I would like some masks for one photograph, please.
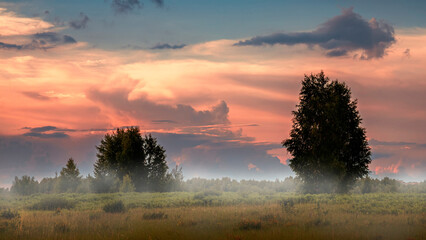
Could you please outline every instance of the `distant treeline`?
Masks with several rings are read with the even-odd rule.
[[[260,193],[283,192],[303,192],[302,183],[299,178],[288,177],[283,180],[268,181],[264,180],[260,181],[254,180],[237,180],[226,177],[219,179],[211,179],[195,178],[183,181],[180,174],[179,169],[175,168],[172,172],[176,175],[170,174],[168,180],[164,185],[163,192],[177,191],[192,192],[256,192]],[[79,179],[73,186],[64,183],[64,179],[61,175],[51,178],[44,178],[39,182],[32,177],[28,176],[16,177],[10,190],[6,188],[0,188],[0,193],[10,193],[22,195],[29,195],[37,193],[96,193],[100,192],[96,188],[96,181],[89,175],[88,177]],[[407,183],[386,177],[382,179],[374,179],[367,177],[357,181],[350,193],[390,193],[394,192],[409,193],[426,193],[426,181],[415,183]],[[131,192],[135,191],[129,179],[125,178],[121,181],[116,179],[109,192]]]

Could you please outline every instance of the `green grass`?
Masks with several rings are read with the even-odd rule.
[[[0,210],[10,209],[19,213],[15,218],[0,218],[0,239],[426,239],[426,194],[398,194],[332,195],[328,194],[314,195],[304,195],[277,193],[266,194],[250,193],[183,193],[138,193],[88,194],[68,194],[20,196],[0,196]],[[33,210],[29,207],[51,197],[65,199],[76,204],[72,209],[51,210]],[[116,201],[122,201],[127,211],[118,213],[109,213],[102,210],[104,205]]]

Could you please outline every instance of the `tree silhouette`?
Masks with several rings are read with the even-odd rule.
[[[371,161],[370,154],[370,149],[367,142],[364,128],[360,127],[361,118],[357,109],[357,100],[351,100],[351,92],[345,83],[341,83],[337,81],[330,81],[322,72],[316,75],[305,76],[300,93],[300,102],[297,106],[297,110],[293,112],[293,124],[289,139],[284,140],[282,144],[293,157],[290,161],[290,166],[303,181],[306,191],[314,193],[323,192],[347,192],[357,179],[368,174],[368,165]]]
[[[95,181],[101,188],[106,187],[113,182],[112,178],[117,177],[121,182],[124,176],[128,175],[135,186],[136,191],[156,190],[162,190],[166,177],[166,173],[168,168],[166,162],[166,157],[164,148],[158,144],[156,139],[149,134],[142,137],[138,127],[131,127],[126,129],[117,129],[115,133],[105,135],[97,149],[98,151],[97,156],[98,160],[95,164]]]
[[[69,158],[65,167],[61,169],[59,180],[59,191],[62,192],[75,192],[75,191],[79,184],[81,179],[80,173],[73,159],[74,158]]]

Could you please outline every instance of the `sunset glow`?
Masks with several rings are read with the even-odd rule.
[[[226,27],[222,35],[217,26],[209,25],[216,20],[209,13],[200,24],[212,30],[210,35],[191,28],[190,19],[207,10],[201,5],[199,11],[191,17],[182,7],[190,3],[166,2],[163,8],[147,2],[144,8],[123,13],[111,8],[108,1],[99,1],[99,10],[95,10],[95,3],[87,4],[86,8],[81,0],[71,7],[64,1],[46,1],[39,5],[32,1],[0,3],[0,159],[0,186],[10,186],[14,176],[27,174],[40,179],[45,176],[52,176],[63,167],[69,157],[73,157],[84,175],[92,173],[96,155],[95,147],[106,133],[120,127],[139,125],[143,133],[152,133],[165,148],[169,167],[182,166],[185,178],[200,177],[206,178],[229,177],[239,179],[281,179],[294,175],[286,161],[291,157],[281,145],[281,141],[288,137],[292,124],[292,112],[298,102],[301,81],[304,75],[323,71],[329,78],[345,82],[351,88],[353,97],[358,99],[358,106],[372,151],[373,160],[370,169],[375,177],[387,176],[406,181],[423,181],[426,176],[426,90],[425,72],[426,60],[426,28],[424,16],[420,22],[398,22],[400,18],[391,19],[357,5],[355,0],[343,9],[333,5],[327,15],[317,16],[315,20],[293,26],[283,17],[280,29],[271,19],[256,15],[257,22],[252,29],[236,27],[246,23],[230,22],[235,28],[235,34]],[[315,41],[317,34],[329,34],[339,31],[333,21],[352,17],[372,28],[373,34],[385,27],[394,29],[385,39],[369,48],[358,42],[348,43]],[[311,39],[292,39],[302,32]],[[223,1],[223,10],[238,11],[227,5]],[[245,8],[255,8],[250,1]],[[283,11],[286,7],[276,3]],[[276,42],[270,43],[278,35]]]

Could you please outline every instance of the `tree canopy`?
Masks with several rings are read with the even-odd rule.
[[[98,151],[97,156],[98,160],[95,164],[95,179],[100,181],[99,185],[103,185],[108,188],[114,182],[113,178],[118,178],[121,182],[127,174],[133,183],[137,191],[154,190],[161,190],[166,181],[168,168],[166,162],[165,149],[157,143],[157,140],[149,134],[142,137],[138,127],[131,127],[126,129],[118,129],[111,134],[106,134],[97,148]]]
[[[297,110],[293,112],[293,124],[289,139],[284,140],[282,144],[293,157],[288,164],[304,182],[305,190],[312,193],[325,192],[347,192],[355,180],[368,174],[368,165],[371,161],[371,154],[366,137],[366,130],[360,126],[361,118],[357,108],[357,100],[352,100],[350,88],[344,83],[332,81],[321,72],[315,75],[305,76],[300,93],[300,103],[296,106]]]

